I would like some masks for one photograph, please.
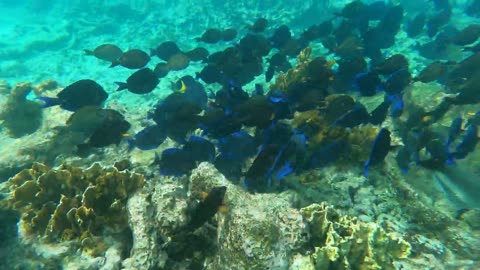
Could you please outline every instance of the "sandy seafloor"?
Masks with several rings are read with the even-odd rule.
[[[104,107],[121,111],[132,125],[131,132],[135,133],[147,124],[146,114],[161,99],[172,92],[170,84],[185,74],[192,75],[203,67],[201,63],[193,63],[185,70],[171,73],[163,79],[154,91],[145,95],[136,95],[126,91],[116,92],[115,81],[124,81],[133,71],[119,67],[108,68],[108,63],[84,55],[83,49],[92,49],[101,44],[114,43],[123,49],[138,48],[146,51],[166,40],[174,40],[184,50],[192,49],[198,45],[193,39],[201,34],[207,27],[237,27],[241,36],[246,33],[244,26],[260,16],[270,19],[271,26],[301,20],[298,16],[309,6],[310,1],[252,1],[247,3],[199,0],[195,1],[62,1],[45,4],[49,1],[30,1],[24,6],[0,1],[0,78],[12,86],[21,82],[39,83],[52,78],[62,87],[80,79],[93,79],[103,86],[110,95]],[[370,180],[360,177],[362,166],[340,171],[333,166],[318,172],[323,190],[313,192],[311,187],[304,187],[305,197],[312,201],[325,202],[335,207],[343,214],[355,216],[364,221],[388,224],[404,235],[413,234],[417,236],[417,246],[422,246],[421,252],[413,255],[411,261],[404,263],[404,269],[480,269],[480,222],[478,213],[469,213],[466,221],[453,219],[455,210],[433,183],[433,173],[417,168],[407,175],[400,175],[391,154],[381,169],[373,173]],[[57,108],[49,108],[44,110],[43,125],[37,132],[18,139],[9,138],[5,130],[0,130],[0,164],[3,178],[31,165],[32,161],[48,162],[51,166],[64,162],[87,167],[97,160],[108,166],[120,158],[128,158],[144,172],[152,174],[149,164],[153,161],[154,153],[175,144],[168,139],[159,149],[148,151],[134,150],[128,153],[126,143],[105,148],[86,158],[81,158],[65,153],[48,153],[48,142],[52,137],[54,127],[63,125],[70,113]],[[405,202],[380,204],[378,200],[395,200],[398,196],[390,194],[392,185],[397,184],[413,193],[425,208],[417,214],[428,213],[441,216],[449,220],[448,237],[435,230],[436,226],[420,222],[415,227],[416,232],[409,231],[409,225],[420,219],[428,220],[430,217],[409,217],[404,214],[396,216],[392,214],[393,207],[409,207]],[[396,45],[384,52],[388,55],[396,53],[404,54],[410,59],[410,68],[415,75],[428,62],[411,49],[416,41],[409,40],[402,30],[397,36]],[[457,166],[469,169],[480,179],[480,154],[478,150]],[[323,3],[322,16],[311,23],[320,23],[347,1],[331,1]],[[355,202],[345,203],[347,185],[352,184],[360,187],[361,199]],[[462,8],[454,8],[454,24],[461,29],[474,19],[462,15]],[[447,117],[478,110],[478,105],[457,107]],[[223,49],[230,44],[220,43],[215,45],[201,44],[211,52]],[[414,10],[421,4],[410,1],[397,1]],[[315,54],[321,55],[327,52],[318,44],[312,44]],[[441,87],[433,83],[425,87],[435,92],[442,92]],[[295,34],[299,34],[303,26],[296,24],[291,28]],[[3,254],[7,254],[8,247],[0,247],[0,267]],[[459,50],[451,55],[457,59],[466,56]],[[148,66],[152,68],[161,60],[153,57]],[[0,92],[0,103],[4,103],[9,94]],[[263,80],[263,76],[259,76],[252,84]],[[49,251],[35,256],[46,257]],[[319,194],[323,194],[321,198],[308,198]],[[218,89],[217,84],[205,88]],[[456,0],[458,7],[464,3]],[[11,246],[18,248],[18,242]],[[12,250],[14,256],[20,255]]]

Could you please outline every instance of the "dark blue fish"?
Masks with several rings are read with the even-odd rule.
[[[390,112],[390,116],[393,118],[397,118],[400,117],[403,111],[404,105],[403,98],[402,94],[398,94],[390,96],[391,102]]]
[[[307,159],[306,164],[306,169],[310,169],[319,168],[326,166],[331,163],[337,160],[344,154],[348,144],[344,141],[335,141],[324,146],[319,149],[314,151]]]
[[[108,98],[108,94],[104,91],[103,87],[94,81],[89,79],[83,79],[75,82],[69,85],[62,90],[58,93],[56,98],[48,97],[38,97],[45,103],[43,107],[47,108],[48,107],[59,105],[63,109],[71,111],[75,111],[83,107],[88,106],[94,106],[101,107],[104,101]]]
[[[186,75],[181,78],[177,82],[177,88],[180,84],[179,90],[186,96],[186,100],[198,105],[200,108],[205,109],[207,106],[208,101],[208,97],[206,92],[202,84],[197,81],[190,75]]]
[[[230,113],[227,112],[220,108],[215,109],[207,110],[201,118],[198,125],[203,131],[203,135],[208,135],[214,138],[221,138],[238,131],[242,128],[242,123]]]
[[[272,187],[272,180],[275,179],[279,181],[285,176],[292,173],[297,164],[297,159],[301,159],[301,155],[304,153],[305,141],[306,141],[304,135],[299,133],[297,134],[293,134],[285,144],[271,144],[263,146],[247,172],[245,176],[244,185],[251,191],[263,192]]]
[[[451,155],[456,159],[462,159],[466,157],[469,153],[473,152],[479,140],[478,135],[478,130],[477,126],[473,125],[470,125],[461,143],[457,146],[455,152]]]
[[[405,147],[400,148],[400,149],[397,153],[396,158],[396,162],[400,169],[402,173],[406,174],[407,173],[408,173],[410,163],[410,159],[411,157],[407,147],[403,146]]]
[[[167,136],[165,129],[157,125],[155,125],[146,127],[135,135],[132,140],[129,140],[129,144],[134,147],[136,147],[142,150],[151,150],[156,148],[164,142]]]
[[[255,84],[255,88],[253,92],[252,90],[251,96],[253,97],[254,96],[262,96],[264,95],[264,91],[263,86],[259,84]]]
[[[163,151],[159,162],[160,168],[160,173],[163,175],[178,177],[189,173],[192,169],[194,169],[196,165],[195,161],[189,152],[183,150],[178,148],[168,148]]]
[[[375,72],[366,72],[358,74],[357,74],[354,79],[353,86],[364,96],[371,96],[375,95],[378,86],[380,85],[381,81],[377,73]]]
[[[451,145],[451,144],[458,136],[461,133],[462,129],[462,125],[463,121],[462,117],[458,117],[454,119],[453,119],[449,129],[447,143],[446,142],[447,148]]]
[[[404,140],[405,147],[413,161],[418,163],[420,160],[419,151],[426,146],[427,141],[424,132],[420,131],[409,131],[406,136]]]
[[[469,118],[467,120],[465,124],[465,128],[469,127],[471,125],[480,125],[480,111],[477,111],[476,113]]]
[[[211,189],[208,193],[204,200],[199,203],[193,211],[188,223],[186,226],[185,230],[191,231],[195,230],[200,227],[208,221],[213,218],[214,215],[218,212],[220,208],[223,204],[224,197],[226,192],[226,186],[216,186]]]
[[[149,68],[144,68],[135,72],[127,78],[126,82],[115,82],[118,86],[116,91],[120,91],[126,89],[131,92],[137,94],[144,94],[152,92],[155,89],[159,82],[158,76],[156,75],[154,71]]]
[[[219,154],[215,159],[214,164],[215,168],[221,172],[225,177],[231,181],[239,181],[243,174],[242,173],[242,169],[244,165],[244,163],[245,162],[232,159],[229,157],[222,154]]]
[[[247,158],[254,155],[257,151],[257,145],[254,138],[251,135],[244,131],[239,131],[231,134],[218,140],[218,150],[224,157],[229,159],[243,162]]]
[[[374,125],[379,125],[383,123],[387,116],[389,108],[390,108],[391,102],[390,100],[386,99],[380,104],[370,113],[370,117],[369,122],[373,124]]]
[[[188,153],[192,159],[196,162],[202,162],[204,161],[213,162],[216,152],[214,144],[204,138],[197,136],[190,136],[186,143],[182,148],[183,151]]]
[[[369,167],[374,166],[380,163],[384,160],[391,148],[391,144],[390,131],[384,128],[382,128],[379,132],[374,141],[373,146],[368,159],[365,164],[364,169],[364,175],[367,176],[369,171]]]
[[[333,125],[336,126],[340,126],[348,128],[351,128],[367,122],[369,121],[370,117],[370,115],[363,104],[357,102],[354,108],[351,110],[342,115],[336,120],[334,121]]]
[[[451,156],[448,152],[446,140],[444,139],[442,135],[436,133],[432,133],[429,137],[425,146],[425,150],[430,156],[430,158],[425,160],[421,160],[417,163],[426,168],[433,169],[440,169],[444,168],[446,164],[453,163],[453,160]]]
[[[407,68],[403,68],[403,69],[398,70],[391,74],[383,84],[382,87],[385,91],[386,93],[391,94],[400,94],[410,83],[412,79],[412,78],[411,74]]]

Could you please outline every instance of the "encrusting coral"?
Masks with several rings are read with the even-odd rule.
[[[35,132],[42,124],[42,109],[39,103],[29,100],[26,98],[32,89],[31,83],[20,83],[15,85],[7,99],[6,103],[1,107],[3,108],[0,112],[0,120],[3,120],[3,124],[7,129],[10,136],[16,138]]]
[[[55,170],[39,163],[35,163],[31,169],[26,169],[9,179],[6,186],[10,191],[10,196],[3,201],[3,205],[21,212],[21,229],[28,235],[41,235],[45,241],[63,241],[78,240],[83,250],[89,254],[94,255],[102,252],[104,246],[101,238],[106,230],[112,234],[125,232],[128,228],[128,224],[126,208],[126,203],[129,196],[144,185],[144,179],[142,175],[125,170],[120,172],[116,167],[103,168],[98,162],[86,169],[71,166],[64,164]]]

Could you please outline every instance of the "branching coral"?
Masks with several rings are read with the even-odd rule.
[[[31,169],[26,169],[9,179],[7,186],[10,190],[11,196],[5,199],[4,204],[19,211],[21,215],[21,227],[27,235],[41,235],[48,241],[59,241],[78,240],[82,247],[88,253],[95,254],[100,253],[102,244],[101,237],[106,229],[111,233],[121,233],[128,229],[128,223],[126,209],[126,203],[129,195],[144,185],[144,178],[141,174],[132,173],[127,170],[121,171],[114,167],[104,168],[97,163],[86,169],[70,166],[64,164],[57,169],[52,169],[40,163],[35,163]]]
[[[324,205],[314,204],[300,210],[310,225],[310,231],[315,251],[312,257],[315,263],[315,269],[395,269],[393,262],[409,257],[411,249],[410,244],[393,233],[388,233],[375,223],[367,223],[358,221],[354,218],[346,216],[342,216],[331,207]]]
[[[42,111],[40,103],[25,99],[32,89],[31,84],[27,83],[21,83],[14,86],[6,102],[2,107],[4,108],[0,112],[0,120],[3,120],[3,124],[8,130],[10,136],[17,138],[34,132],[41,126],[42,120]]]

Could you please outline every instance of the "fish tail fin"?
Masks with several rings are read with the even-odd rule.
[[[126,141],[128,145],[127,150],[128,152],[132,151],[135,147],[135,143],[134,139],[128,138],[127,137]]]
[[[150,50],[150,54],[149,54],[151,57],[156,55],[157,54],[157,50],[155,48],[151,48]]]
[[[44,108],[52,107],[53,106],[60,105],[61,103],[60,99],[59,98],[49,97],[42,96],[37,98],[44,102],[45,103],[41,106]]]
[[[121,82],[116,82],[114,83],[118,85],[118,89],[117,87],[116,91],[120,91],[128,88],[127,83]]]
[[[91,50],[84,49],[85,56],[86,55],[94,55],[94,52]]]
[[[111,66],[110,64],[109,68],[112,68],[119,65],[121,63],[118,61],[112,61]]]

